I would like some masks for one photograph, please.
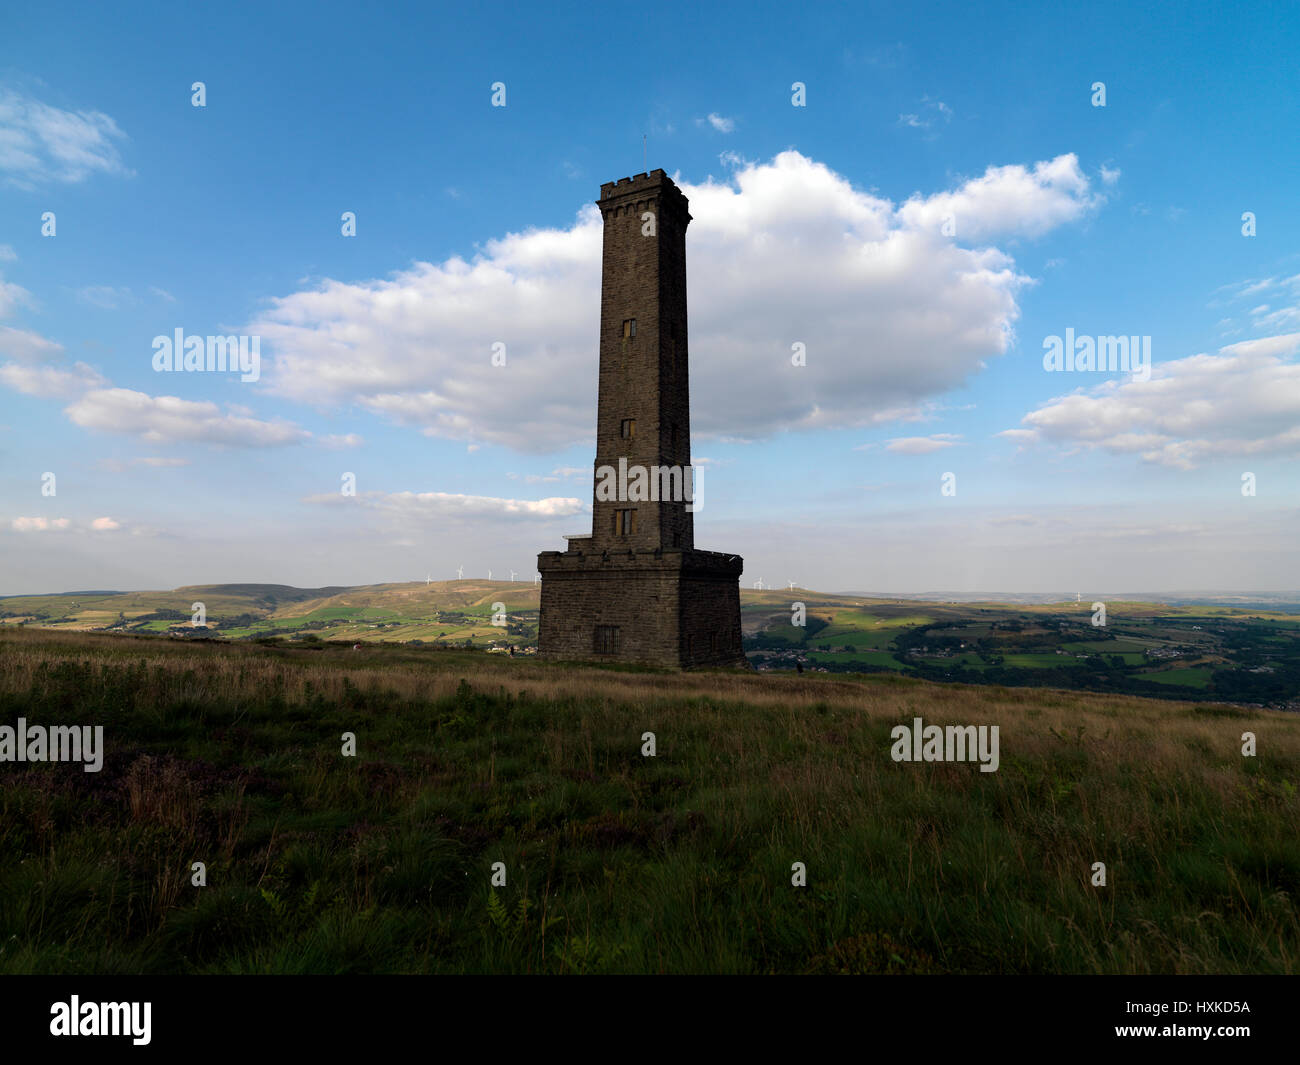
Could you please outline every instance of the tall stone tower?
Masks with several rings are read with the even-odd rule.
[[[598,203],[604,221],[596,456],[594,466],[592,533],[567,537],[568,550],[541,552],[537,568],[542,577],[539,646],[543,658],[611,660],[679,668],[748,665],[741,649],[739,579],[744,563],[739,556],[694,549],[689,412],[685,231],[691,219],[687,199],[661,169],[603,185]]]

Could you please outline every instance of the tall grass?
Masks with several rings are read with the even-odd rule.
[[[932,685],[886,676],[675,674],[604,670],[463,652],[196,644],[31,630],[0,633],[0,723],[104,724],[107,755],[98,775],[67,765],[0,765],[0,972],[1296,972],[1300,943],[1295,899],[1300,890],[1300,718],[1273,712],[1049,691]],[[986,775],[975,764],[893,763],[889,730],[918,716],[931,723],[999,725],[1002,768]],[[1241,757],[1242,732],[1256,733],[1259,757]],[[207,863],[207,887],[191,886],[191,863]],[[341,757],[342,733],[356,733],[358,757]],[[791,886],[791,863],[807,865],[807,887]],[[657,757],[641,756],[642,733],[656,733]],[[1091,886],[1093,862],[1106,863],[1108,886]],[[507,885],[490,887],[492,863],[505,863]]]

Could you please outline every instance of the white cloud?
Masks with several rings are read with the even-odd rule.
[[[934,434],[930,436],[898,438],[887,441],[886,450],[894,453],[908,455],[921,455],[928,454],[957,445],[961,435],[947,434]]]
[[[69,529],[71,525],[70,519],[65,518],[49,519],[42,517],[18,517],[11,520],[11,527],[14,531],[27,532],[63,531]]]
[[[310,437],[309,433],[290,423],[282,421],[265,421],[229,413],[222,414],[215,403],[190,401],[170,396],[154,396],[122,388],[109,388],[88,393],[67,407],[65,412],[73,423],[87,429],[133,435],[152,443],[196,442],[236,447],[264,447],[301,443]]]
[[[757,439],[785,429],[878,424],[890,412],[913,412],[978,372],[986,359],[1006,352],[1019,314],[1016,293],[1028,280],[999,248],[970,248],[940,235],[937,220],[956,205],[959,237],[1035,232],[1078,219],[1097,202],[1072,154],[1031,167],[999,167],[949,192],[895,206],[797,152],[787,151],[765,164],[747,164],[719,182],[679,183],[691,202],[689,293],[694,436]],[[601,246],[600,212],[588,204],[570,228],[531,230],[490,241],[473,261],[419,262],[385,280],[325,283],[278,299],[246,331],[264,337],[264,382],[282,397],[323,407],[356,405],[430,435],[544,453],[594,437]],[[807,344],[807,367],[790,365],[791,344]],[[507,365],[491,366],[492,344],[507,344]]]
[[[11,246],[7,244],[0,244],[0,262],[9,262],[16,261],[18,255]]]
[[[714,130],[724,133],[730,133],[734,131],[735,127],[735,123],[734,119],[728,118],[715,113],[710,113],[706,119],[698,119],[696,124],[702,124],[706,121]]]
[[[937,230],[950,215],[954,220],[958,239],[980,241],[1000,235],[1037,237],[1058,226],[1078,220],[1101,204],[1105,196],[1093,191],[1073,152],[1036,164],[1032,169],[1019,164],[988,168],[983,176],[966,182],[956,190],[925,197],[916,194],[901,207],[899,214],[908,224]]]
[[[96,518],[91,522],[91,529],[97,531],[111,531],[121,529],[121,524],[110,517],[105,516]]]
[[[138,457],[127,461],[110,458],[101,459],[98,463],[98,467],[113,473],[122,473],[134,466],[144,466],[152,468],[169,468],[184,467],[190,465],[190,460],[177,457]]]
[[[354,432],[342,435],[333,434],[320,438],[321,446],[332,449],[344,449],[357,447],[364,443],[364,439]]]
[[[898,120],[899,124],[912,128],[923,129],[930,129],[940,118],[945,123],[950,122],[953,116],[953,111],[951,107],[942,101],[932,100],[926,95],[921,101],[921,113],[910,113],[900,114]]]
[[[1150,381],[1114,380],[1053,399],[1021,419],[1025,427],[997,434],[1022,444],[1045,443],[1140,456],[1144,461],[1187,470],[1219,457],[1300,455],[1300,364],[1294,360],[1300,349],[1300,332],[1223,346],[1217,355],[1200,354],[1164,363],[1154,360]]]
[[[102,387],[108,383],[104,377],[85,363],[77,362],[70,370],[47,365],[31,366],[10,363],[0,366],[0,384],[22,393],[42,398],[72,398],[91,389]]]
[[[31,305],[31,296],[27,290],[18,285],[5,281],[0,277],[0,318],[8,318],[19,305]]]
[[[84,287],[76,291],[77,297],[82,303],[99,309],[112,310],[118,309],[121,305],[134,302],[134,297],[129,288],[98,285]]]
[[[524,500],[439,492],[418,493],[406,491],[394,493],[363,493],[354,497],[344,497],[337,492],[308,497],[304,501],[329,505],[357,505],[378,510],[392,517],[415,518],[422,520],[460,518],[482,519],[495,518],[548,518],[563,517],[582,512],[585,506],[579,499],[555,497],[538,500]]]
[[[62,346],[34,332],[8,327],[0,327],[0,355],[26,362],[37,362],[56,358],[64,352]]]
[[[0,93],[0,174],[4,174],[10,184],[27,189],[48,181],[71,183],[82,181],[94,173],[131,174],[122,162],[115,143],[125,137],[112,118],[98,111],[69,111],[50,106],[32,98],[11,91]]]

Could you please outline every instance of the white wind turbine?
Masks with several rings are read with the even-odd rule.
[[[537,573],[535,577],[535,585],[539,585],[541,578],[541,573]]]
[[[488,569],[487,574],[487,579],[490,581],[492,578],[492,573],[491,569]]]
[[[463,564],[458,567],[458,579],[463,579]]]
[[[431,575],[427,574],[426,577],[426,586],[428,586],[431,582]]]
[[[516,573],[512,568],[510,571],[510,579],[512,583],[515,579]]]
[[[789,586],[789,590],[793,590],[795,586],[795,582],[794,581],[790,581],[788,582]]]
[[[763,590],[764,585],[761,578],[754,582],[753,589],[759,590]]]

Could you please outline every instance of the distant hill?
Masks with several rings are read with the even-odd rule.
[[[838,594],[789,587],[740,589],[743,647],[758,670],[796,670],[850,674],[885,672],[947,682],[1122,692],[1132,695],[1222,700],[1300,710],[1300,605],[1249,602],[1223,595],[1218,602],[1173,603],[1107,596],[1104,625],[1093,615],[1094,597],[1007,601]],[[464,580],[307,588],[270,584],[198,584],[167,591],[100,592],[8,597],[0,601],[0,625],[174,638],[461,647],[528,655],[536,652],[540,587],[529,581]]]
[[[1300,612],[1300,591],[1258,592],[1212,591],[1184,591],[1161,593],[1103,592],[1082,592],[1080,601],[1089,603],[1093,601],[1146,603],[1183,606],[1208,605],[1227,605],[1276,609],[1290,606],[1294,608],[1291,612]],[[931,591],[919,593],[847,592],[842,595],[873,599],[899,599],[923,602],[972,603],[1057,604],[1075,602],[1077,593],[1031,593]]]

